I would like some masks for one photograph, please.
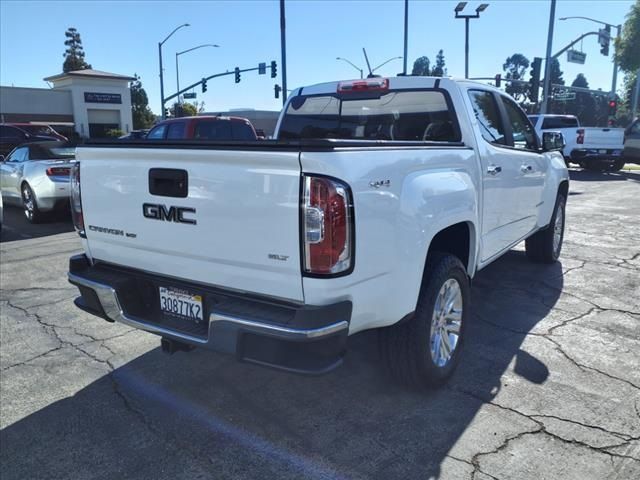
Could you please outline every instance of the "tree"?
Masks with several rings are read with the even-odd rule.
[[[436,64],[432,71],[431,70],[431,75],[439,77],[443,77],[447,72],[445,65],[445,60],[442,48],[441,48],[436,56]]]
[[[574,100],[567,107],[569,111],[567,112],[576,115],[579,119],[581,124],[586,125],[595,125],[597,120],[596,117],[596,101],[590,92],[580,92],[578,91]],[[583,73],[579,73],[571,84],[572,87],[590,88],[587,80]]]
[[[412,71],[411,76],[429,76],[431,73],[430,66],[430,62],[429,58],[425,56],[422,56],[415,60]]]
[[[620,37],[616,38],[615,43],[615,58],[621,69],[626,72],[631,72],[640,69],[640,0],[636,0],[636,4],[632,5],[631,9],[627,15],[622,29],[622,33]]]
[[[505,73],[505,80],[523,80],[530,63],[529,59],[520,53],[515,53],[506,59],[503,65],[503,70]],[[529,85],[524,83],[512,82],[506,82],[505,92],[512,96],[516,101],[521,102],[527,98],[529,90]]]
[[[151,127],[155,121],[155,117],[150,108],[147,94],[141,83],[140,78],[137,74],[134,74],[135,79],[130,86],[133,123],[133,129],[142,129]]]
[[[71,27],[65,32],[65,36],[67,39],[64,43],[67,48],[62,56],[65,58],[63,65],[63,72],[67,72],[93,68],[85,60],[85,55],[80,34],[75,28]]]
[[[198,112],[198,106],[190,103],[183,103],[175,102],[172,106],[170,110],[171,115],[175,117],[196,116]]]
[[[550,72],[551,84],[565,85],[565,81],[562,77],[563,73],[560,69],[560,65],[557,58],[552,58],[550,65]]]

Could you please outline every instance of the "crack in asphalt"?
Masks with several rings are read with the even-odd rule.
[[[482,397],[474,392],[457,387],[444,387],[450,390],[462,393],[480,401],[484,404],[491,405],[500,409],[505,410],[525,418],[530,421],[536,424],[536,428],[522,431],[506,437],[499,446],[492,450],[475,453],[469,463],[474,467],[474,476],[476,471],[488,475],[486,472],[480,470],[480,466],[479,459],[485,456],[497,454],[508,447],[510,443],[528,435],[532,435],[543,434],[562,442],[566,444],[573,444],[607,455],[613,460],[614,457],[624,459],[640,462],[638,458],[631,456],[608,451],[608,449],[628,446],[631,441],[639,440],[638,438],[627,434],[608,430],[602,427],[560,417],[554,415],[540,414],[527,414],[511,407],[508,407]],[[581,426],[582,427],[598,430],[620,439],[622,443],[598,447],[576,439],[567,439],[555,433],[550,432],[543,422],[537,418],[549,418]]]

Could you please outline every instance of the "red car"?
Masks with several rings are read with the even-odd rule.
[[[175,118],[162,121],[155,125],[146,136],[146,139],[155,140],[189,139],[200,140],[234,140],[255,141],[258,139],[255,129],[248,119],[240,117],[214,116],[194,116],[188,117]]]

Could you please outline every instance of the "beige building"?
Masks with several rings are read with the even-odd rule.
[[[0,86],[0,121],[8,123],[48,123],[61,133],[69,135],[75,132],[82,138],[97,138],[105,136],[107,130],[118,129],[126,133],[133,129],[129,83],[135,78],[96,70],[88,69],[59,74],[43,79],[53,85],[51,89]]]

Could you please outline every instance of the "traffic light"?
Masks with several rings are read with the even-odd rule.
[[[598,41],[601,46],[600,53],[608,57],[609,52],[609,48],[611,36],[611,26],[607,25],[604,29],[600,29],[599,32]]]
[[[541,72],[542,58],[538,57],[534,57],[534,59],[531,65],[532,69],[531,74],[530,87],[529,98],[532,103],[537,104],[538,102],[538,96],[540,81]]]
[[[617,102],[615,99],[611,99],[608,103],[608,113],[610,117],[615,116],[616,114],[617,106]]]
[[[239,67],[236,67],[235,70],[235,83],[240,83],[241,79],[240,71]]]
[[[205,93],[207,90],[207,81],[204,77],[202,80],[202,93]]]
[[[282,89],[283,88],[278,85],[279,84],[275,84],[274,87],[274,96],[277,100],[280,96],[280,93]]]
[[[277,74],[277,65],[276,61],[271,61],[271,66],[270,64],[271,72],[271,78],[276,78]]]
[[[495,86],[498,88],[500,88],[501,84],[501,74],[496,74],[495,79]]]
[[[266,63],[262,62],[258,64],[258,73],[259,75],[266,74]]]
[[[167,107],[165,107],[164,110],[164,117],[166,118],[170,116],[170,109]]]

